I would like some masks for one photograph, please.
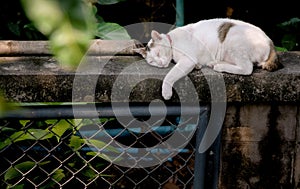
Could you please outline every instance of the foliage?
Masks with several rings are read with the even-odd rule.
[[[29,184],[25,180],[21,181],[24,174],[32,172],[33,178],[25,177],[36,183],[43,181],[43,185],[38,188],[55,188],[60,181],[67,180],[73,176],[69,169],[78,170],[84,168],[80,172],[85,179],[90,181],[100,176],[107,176],[96,171],[106,164],[107,157],[102,154],[96,154],[92,151],[83,151],[81,150],[87,143],[98,148],[105,148],[107,144],[98,140],[86,140],[78,135],[75,127],[71,127],[74,121],[62,121],[52,120],[31,122],[22,120],[14,125],[5,125],[0,127],[0,149],[1,153],[9,152],[10,147],[16,144],[22,145],[29,148],[37,141],[42,143],[41,148],[48,146],[56,146],[62,143],[66,143],[69,148],[56,150],[50,153],[57,158],[65,159],[65,155],[78,154],[70,160],[58,170],[52,161],[34,161],[30,158],[22,159],[6,170],[3,179],[6,182],[1,182],[1,187],[10,188],[27,188]],[[84,56],[90,44],[90,40],[95,37],[99,37],[103,39],[129,39],[130,37],[125,29],[118,24],[105,22],[101,17],[97,15],[97,7],[90,2],[79,0],[66,0],[62,1],[56,0],[31,0],[33,1],[22,0],[23,5],[28,17],[33,22],[25,25],[21,22],[9,22],[7,26],[12,33],[17,36],[21,36],[22,30],[28,30],[25,35],[30,39],[38,39],[46,36],[50,40],[52,52],[64,67],[75,68]],[[10,108],[0,94],[0,113],[1,117]],[[98,4],[108,4],[120,2],[117,0],[99,0]],[[96,163],[90,162],[85,162],[83,157],[89,156],[97,157],[101,159],[94,158]],[[50,175],[51,179],[43,174],[45,169]],[[110,146],[107,151],[119,152]],[[54,125],[50,129],[48,125]],[[41,33],[37,32],[36,27]],[[13,183],[19,183],[14,186]],[[100,122],[106,121],[102,119]]]
[[[107,166],[108,162],[103,159],[107,157],[97,153],[88,148],[87,144],[103,149],[107,150],[113,153],[119,153],[119,151],[105,143],[95,139],[88,139],[80,135],[78,128],[87,126],[92,124],[96,124],[100,125],[105,123],[111,119],[101,119],[95,120],[38,120],[34,121],[28,120],[21,120],[10,123],[0,119],[0,146],[1,156],[13,160],[10,157],[16,146],[23,151],[20,159],[9,164],[2,162],[1,172],[6,173],[1,176],[1,180],[0,188],[31,188],[32,183],[43,183],[38,187],[43,189],[48,188],[58,188],[57,183],[63,183],[67,181],[71,185],[77,182],[69,179],[73,177],[73,173],[69,170],[80,171],[80,173],[76,176],[81,177],[82,181],[89,182],[99,177],[108,177],[112,176],[100,172]],[[25,174],[30,183],[25,179],[22,180]],[[56,162],[59,158],[62,162]],[[49,150],[52,152],[49,157]],[[18,156],[16,153],[12,156]],[[57,165],[59,163],[62,165]]]
[[[295,50],[299,48],[300,32],[300,19],[296,17],[295,18],[291,18],[290,20],[283,22],[277,25],[284,33],[282,39],[281,38],[281,43],[282,47],[278,50],[288,51]]]
[[[96,37],[104,39],[130,39],[130,37],[125,29],[116,23],[106,23],[101,17],[97,15],[97,8],[94,4],[96,3],[101,4],[109,4],[118,3],[120,0],[99,0],[99,2],[79,0],[66,0],[62,1],[58,0],[34,0],[30,1],[26,0],[22,0],[25,11],[28,17],[33,23],[39,31],[49,38],[51,45],[51,49],[53,53],[62,65],[67,68],[76,68],[84,57],[90,45],[90,40]]]
[[[120,40],[129,39],[131,38],[127,32],[125,28],[116,23],[107,22],[106,23],[102,17],[96,15],[97,21],[96,29],[95,32],[95,36],[101,39],[110,40]],[[97,12],[97,9],[96,6],[94,10]]]
[[[32,1],[23,0],[22,2],[24,6],[25,11],[27,15],[33,22],[36,27],[40,31],[49,38],[51,45],[51,49],[56,57],[64,66],[69,67],[73,67],[78,65],[85,54],[89,45],[91,37],[92,39],[93,23],[91,13],[88,6],[81,1],[74,1],[42,0],[30,0]]]

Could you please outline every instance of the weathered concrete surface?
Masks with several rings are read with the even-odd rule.
[[[300,142],[299,131],[300,130],[299,121],[300,116],[299,111],[299,106],[278,104],[271,105],[263,104],[230,105],[227,110],[227,113],[223,127],[222,158],[222,170],[221,168],[219,187],[221,189],[230,189],[234,188],[243,189],[247,188],[270,189],[279,189],[283,188],[290,189],[300,187],[300,170],[299,166],[300,162],[299,147]]]
[[[135,102],[149,102],[155,99],[162,99],[161,94],[161,82],[165,75],[171,68],[161,69],[149,66],[138,56],[89,56],[86,61],[82,63],[76,71],[69,71],[63,70],[51,56],[26,56],[22,57],[0,57],[0,91],[1,89],[9,100],[19,102],[46,102],[86,101],[90,98],[84,96],[91,96],[98,102],[107,102],[111,100],[112,86],[121,90],[114,90],[114,94],[123,93],[126,87],[132,89],[129,99]],[[300,102],[300,53],[294,52],[289,52],[280,54],[280,59],[285,67],[275,72],[268,72],[257,68],[251,76],[239,76],[231,74],[222,74],[226,85],[226,94],[228,102]],[[176,83],[177,88],[176,92],[182,96],[187,96],[189,89],[187,86],[187,80],[191,80],[195,86],[201,102],[210,102],[210,91],[207,83],[207,79],[216,79],[215,72],[208,68],[201,70],[195,70],[186,77]],[[171,101],[180,101],[174,94]],[[128,101],[128,99],[114,98],[118,101]],[[132,86],[133,81],[137,81],[136,85]],[[73,85],[75,75],[77,77]],[[118,83],[115,82],[118,77]]]

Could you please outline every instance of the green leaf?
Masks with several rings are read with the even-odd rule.
[[[297,42],[296,42],[297,40],[296,35],[290,34],[285,34],[282,39],[281,42],[283,47],[287,49],[287,50],[291,50],[295,47]]]
[[[24,188],[24,184],[21,184],[13,186],[8,185],[7,188],[8,189],[23,189]]]
[[[110,157],[103,153],[95,152],[87,152],[86,155],[92,156],[96,156],[100,157],[100,158],[105,160],[111,162],[112,160]]]
[[[98,176],[98,174],[92,169],[85,169],[80,172],[85,176],[89,178],[89,180],[91,180]]]
[[[51,178],[55,180],[57,182],[55,182],[52,180],[51,179],[48,183],[47,181],[47,184],[42,186],[42,187],[39,188],[42,189],[54,188],[54,187],[57,183],[58,182],[62,180],[65,176],[66,175],[62,172],[65,170],[61,169],[59,169],[55,171],[51,177]]]
[[[33,128],[42,129],[47,129],[48,128],[48,124],[43,120],[39,120],[41,121],[35,121],[33,126],[35,127]]]
[[[42,166],[47,164],[51,162],[50,161],[46,161],[44,162],[38,163],[31,161],[27,161],[20,163],[14,166],[9,168],[6,172],[4,176],[4,180],[7,181],[20,177],[23,177],[23,174],[25,174],[33,169],[34,169],[35,166],[38,165]],[[18,186],[21,188],[21,185]]]
[[[69,122],[65,120],[61,120],[57,122],[57,120],[53,120],[52,123],[50,122],[52,121],[48,120],[47,119],[47,123],[51,123],[51,124],[55,124],[51,129],[52,132],[54,133],[58,140],[60,140],[60,139],[65,132],[69,129],[72,129],[72,124],[71,126]]]
[[[28,17],[34,24],[39,31],[40,31],[50,39],[50,48],[53,53],[60,63],[61,62],[63,67],[75,69],[86,53],[86,52],[90,44],[90,40],[94,37],[95,23],[95,18],[92,9],[92,5],[90,5],[84,1],[80,0],[66,0],[62,1],[58,0],[22,0],[23,7]]]
[[[83,139],[86,144],[91,145],[100,150],[105,149],[110,151],[111,152],[119,153],[120,151],[115,148],[116,147],[111,146],[104,142],[99,140],[91,139]]]
[[[11,132],[15,131],[16,129],[13,128],[0,126],[0,133]]]
[[[31,19],[34,23],[34,24],[42,33],[46,35],[50,35],[54,30],[60,26],[60,22],[64,20],[64,13],[61,11],[59,2],[55,0],[29,0],[31,1],[26,0],[22,0],[23,5],[26,13],[29,19]]]
[[[98,0],[98,3],[102,5],[108,5],[115,4],[126,0]]]
[[[300,23],[300,19],[296,17],[292,18],[290,20],[283,22],[277,25],[280,27],[284,28],[285,27],[296,26],[298,26],[296,25]]]
[[[4,176],[4,180],[7,181],[11,180],[15,178],[21,177],[22,175],[23,174],[24,174],[32,169],[36,164],[35,162],[29,161],[25,161],[27,162],[23,162],[14,166],[14,167],[9,168],[6,172]]]
[[[131,39],[131,38],[127,32],[126,29],[119,25],[120,24],[106,22],[102,22],[97,25],[97,29],[96,36],[102,39],[111,40],[126,40]]]
[[[117,119],[115,118],[99,118],[99,123],[103,124],[104,123],[108,122],[109,121],[113,121]]]
[[[53,133],[50,132],[46,130],[38,129],[29,129],[26,131],[21,131],[17,132],[10,137],[13,142],[16,142],[26,140],[43,140],[51,138],[54,136]]]
[[[287,49],[283,47],[279,47],[275,46],[276,51],[279,51],[284,52],[289,51]]]
[[[53,33],[50,38],[50,43],[52,52],[54,53],[57,59],[61,62],[63,67],[68,68],[75,69],[83,59],[86,53],[88,48],[90,45],[90,36],[85,34],[85,33],[73,28],[69,25],[65,25],[63,26],[62,26]]]
[[[70,141],[69,145],[72,149],[73,147],[73,150],[77,151],[81,148],[84,143],[84,140],[78,136],[72,135],[70,139]]]
[[[66,175],[62,172],[65,170],[61,169],[59,169],[55,171],[52,177],[54,180],[58,182],[62,180],[65,176]]]
[[[29,140],[43,140],[51,138],[55,135],[54,134],[46,130],[38,129],[29,129],[26,131],[18,131],[13,134],[8,138],[1,143],[0,144],[0,150],[12,144],[20,141]]]
[[[29,121],[30,123],[30,120],[21,120],[19,121],[22,126],[25,127],[26,126]]]

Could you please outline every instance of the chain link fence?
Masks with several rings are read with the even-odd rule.
[[[195,166],[196,140],[194,136],[187,145],[179,149],[175,156],[171,156],[166,160],[154,166],[135,168],[120,166],[115,163],[119,161],[132,162],[141,160],[146,161],[153,161],[153,158],[146,157],[136,158],[137,149],[150,147],[167,140],[174,132],[180,122],[180,112],[175,108],[161,121],[162,125],[150,125],[153,130],[145,132],[127,128],[118,121],[112,112],[108,113],[99,108],[99,118],[90,118],[83,113],[81,118],[73,116],[71,107],[51,106],[43,106],[41,107],[27,107],[15,110],[0,120],[0,176],[1,180],[0,188],[37,188],[41,189],[50,188],[139,188],[144,189],[163,188],[168,189],[175,188],[193,188],[195,181]],[[202,115],[198,113],[197,118],[193,115],[184,121],[188,127],[180,132],[190,132],[189,128],[197,127]],[[123,150],[121,146],[113,146],[104,138],[119,142],[128,147],[129,156],[122,157]],[[150,114],[141,113],[134,117],[140,121],[149,119]],[[168,149],[157,149],[161,154],[170,153]],[[207,108],[201,111],[207,113]]]

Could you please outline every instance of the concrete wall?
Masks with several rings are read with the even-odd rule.
[[[300,188],[300,147],[299,106],[292,104],[273,104],[230,105],[227,110],[223,131],[221,169],[219,184],[219,189],[231,189],[235,188],[242,189],[263,188],[267,189],[296,188]]]

